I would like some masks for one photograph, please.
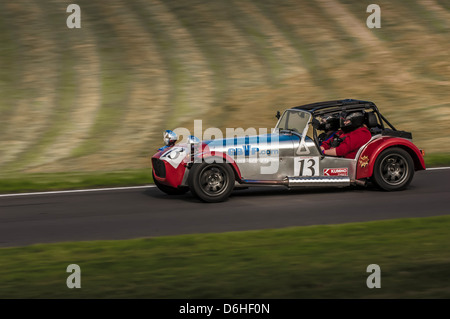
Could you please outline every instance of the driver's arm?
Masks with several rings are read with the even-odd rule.
[[[331,148],[330,141],[331,140],[326,140],[328,141],[324,141],[320,147],[321,151],[326,150]]]
[[[336,148],[332,148],[324,150],[323,149],[323,154],[326,155],[333,156],[337,156],[336,152]]]

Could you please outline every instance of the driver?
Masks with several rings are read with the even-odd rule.
[[[318,136],[319,144],[320,145],[322,145],[325,141],[332,140],[336,133],[339,128],[340,124],[339,116],[337,114],[333,114],[331,115],[327,115],[321,118],[321,121],[317,128],[319,130],[325,131],[323,133]]]
[[[326,155],[343,157],[353,159],[356,155],[360,147],[367,143],[371,138],[371,133],[364,124],[365,117],[363,112],[350,112],[352,113],[341,112],[341,119],[340,117],[341,128],[335,135],[333,140],[324,141],[320,148],[323,154]]]

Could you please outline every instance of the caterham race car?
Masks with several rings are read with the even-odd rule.
[[[405,189],[410,183],[416,171],[425,169],[423,154],[412,142],[412,133],[398,130],[380,113],[374,102],[350,99],[322,102],[293,107],[284,111],[282,115],[277,111],[278,121],[272,133],[249,136],[237,136],[220,139],[202,140],[190,135],[186,143],[175,144],[178,139],[177,134],[169,130],[164,133],[165,146],[161,148],[152,156],[152,171],[155,184],[162,191],[171,195],[182,194],[189,191],[204,202],[218,202],[226,200],[235,188],[263,185],[279,185],[289,188],[327,186],[343,187],[353,185],[364,186],[371,183],[386,191],[395,191]],[[321,146],[320,130],[324,130],[323,119],[329,116],[342,119],[350,112],[358,112],[363,115],[362,126],[370,132],[367,142],[356,150],[352,158],[326,155]]]

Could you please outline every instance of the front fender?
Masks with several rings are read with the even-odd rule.
[[[179,146],[173,146],[160,150],[152,156],[152,168],[154,179],[155,179],[162,184],[172,187],[176,188],[182,185],[183,178],[185,174],[186,170],[187,162],[187,156],[179,159],[182,161],[172,161],[168,158],[164,156],[171,149],[176,148],[181,149],[185,147]]]
[[[239,168],[237,164],[232,157],[231,157],[225,153],[221,152],[213,151],[206,150],[206,151],[195,155],[195,159],[194,162],[210,161],[213,162],[214,158],[218,158],[222,160],[225,163],[227,163],[231,165],[235,173],[236,178],[237,180],[241,180],[241,173]]]
[[[357,164],[356,179],[368,178],[372,176],[375,162],[380,153],[386,149],[390,147],[399,147],[405,149],[411,156],[414,162],[415,170],[425,170],[425,163],[422,155],[419,149],[409,140],[402,138],[384,136],[369,143],[364,149],[361,153],[358,159]]]

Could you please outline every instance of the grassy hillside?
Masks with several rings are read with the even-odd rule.
[[[231,0],[227,1],[209,0],[175,1],[161,0],[78,0],[81,10],[82,29],[68,29],[66,7],[74,1],[50,0],[21,0],[0,2],[0,173],[139,169],[150,165],[148,157],[162,142],[162,130],[181,126],[192,129],[194,119],[203,119],[203,127],[274,127],[274,112],[295,105],[329,99],[352,98],[372,100],[399,129],[412,131],[415,143],[429,153],[450,152],[450,58],[450,5],[444,0],[377,1],[381,8],[381,29],[367,29],[366,24],[368,1],[348,0]]]

